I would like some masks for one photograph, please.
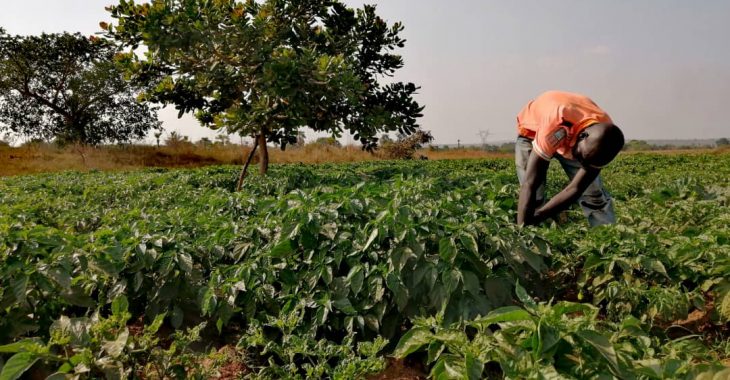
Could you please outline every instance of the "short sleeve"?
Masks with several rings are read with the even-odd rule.
[[[566,127],[559,125],[551,126],[542,126],[537,133],[533,142],[533,150],[542,158],[549,161],[556,153],[558,149],[566,140],[568,136],[568,132]]]

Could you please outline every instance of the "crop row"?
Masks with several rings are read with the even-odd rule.
[[[383,369],[385,355],[422,356],[435,377],[528,377],[547,369],[565,377],[612,376],[646,378],[693,376],[722,369],[719,362],[729,354],[726,319],[730,318],[730,264],[729,203],[730,155],[661,156],[625,156],[606,170],[605,180],[617,201],[620,223],[589,230],[578,211],[570,211],[568,223],[526,229],[514,225],[517,187],[510,161],[379,162],[316,166],[294,165],[274,167],[267,178],[250,177],[243,192],[232,192],[236,168],[209,168],[190,170],[152,170],[124,173],[61,173],[0,180],[0,342],[6,370],[24,371],[32,365],[81,376],[182,373],[206,375],[200,364],[206,350],[195,349],[197,339],[237,345],[253,377],[354,377]],[[561,186],[560,173],[554,172],[548,189],[554,192]],[[703,315],[701,327],[682,323],[692,315]],[[134,324],[141,319],[144,329],[135,333]]]

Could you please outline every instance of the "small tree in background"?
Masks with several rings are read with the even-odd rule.
[[[225,146],[230,144],[230,138],[228,135],[224,134],[217,134],[215,137],[216,144],[219,144]]]
[[[108,8],[117,25],[101,24],[109,36],[130,49],[120,62],[124,63],[133,79],[147,86],[146,100],[176,106],[180,116],[191,111],[203,125],[213,128],[224,128],[230,133],[253,137],[260,148],[260,173],[265,174],[268,167],[267,141],[283,148],[296,142],[298,130],[304,126],[339,137],[347,130],[370,151],[377,146],[377,133],[396,131],[406,134],[414,133],[423,108],[412,99],[418,87],[411,83],[380,84],[379,79],[390,75],[403,66],[403,59],[392,51],[405,45],[399,34],[403,28],[400,22],[390,26],[376,15],[374,5],[354,10],[335,0],[294,1],[290,0],[242,1],[226,0],[160,0],[142,4],[125,1]],[[144,44],[148,51],[141,57],[132,51]]]
[[[185,136],[175,131],[171,131],[168,137],[165,141],[165,146],[176,149],[193,145],[190,141],[188,136]]]
[[[163,130],[160,129],[154,133],[154,136],[156,140],[156,145],[158,149],[160,146],[160,139],[163,133]]]
[[[334,137],[320,137],[315,140],[313,144],[325,146],[340,147],[342,146],[340,142]]]
[[[203,137],[197,141],[196,144],[197,145],[204,148],[208,148],[212,146],[213,144],[213,143],[210,139],[206,137]]]
[[[730,146],[730,139],[726,138],[721,138],[715,141],[716,145],[717,146],[719,147]]]
[[[86,37],[79,34],[43,34],[39,36],[9,36],[0,30],[0,129],[29,138],[37,138],[49,141],[53,139],[60,144],[72,144],[91,145],[114,142],[119,143],[144,138],[150,129],[161,129],[156,110],[136,100],[136,89],[127,82],[113,60],[118,50],[111,42]]]
[[[306,136],[304,132],[302,131],[298,131],[297,134],[297,140],[294,144],[295,146],[300,147],[304,146],[306,143]]]
[[[409,136],[400,135],[397,140],[384,143],[381,149],[383,157],[391,159],[413,159],[417,150],[422,148],[423,144],[427,144],[433,141],[433,137],[429,131],[424,131],[420,130]],[[418,158],[425,159],[425,155]]]

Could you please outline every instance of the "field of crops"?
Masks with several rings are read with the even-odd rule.
[[[726,379],[730,372],[730,230],[730,154],[660,155],[624,155],[604,171],[604,181],[616,200],[619,224],[591,229],[576,207],[563,222],[522,229],[514,224],[518,186],[510,159],[274,166],[267,177],[250,176],[243,192],[232,193],[238,168],[49,174],[0,179],[0,380],[24,376],[63,378],[198,378],[248,376],[254,378],[363,378],[381,373],[394,355],[435,378]],[[554,194],[564,182],[564,174],[553,164],[548,189]]]

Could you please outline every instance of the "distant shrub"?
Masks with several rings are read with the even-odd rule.
[[[433,142],[433,137],[429,131],[420,131],[420,130],[409,136],[401,136],[396,142],[387,142],[383,143],[380,149],[381,154],[384,158],[393,159],[414,159],[415,152],[423,146],[421,145]],[[419,156],[418,159],[423,158]]]
[[[319,137],[321,138],[317,138],[314,142],[315,145],[328,146],[341,147],[341,144],[336,138],[332,137]]]

